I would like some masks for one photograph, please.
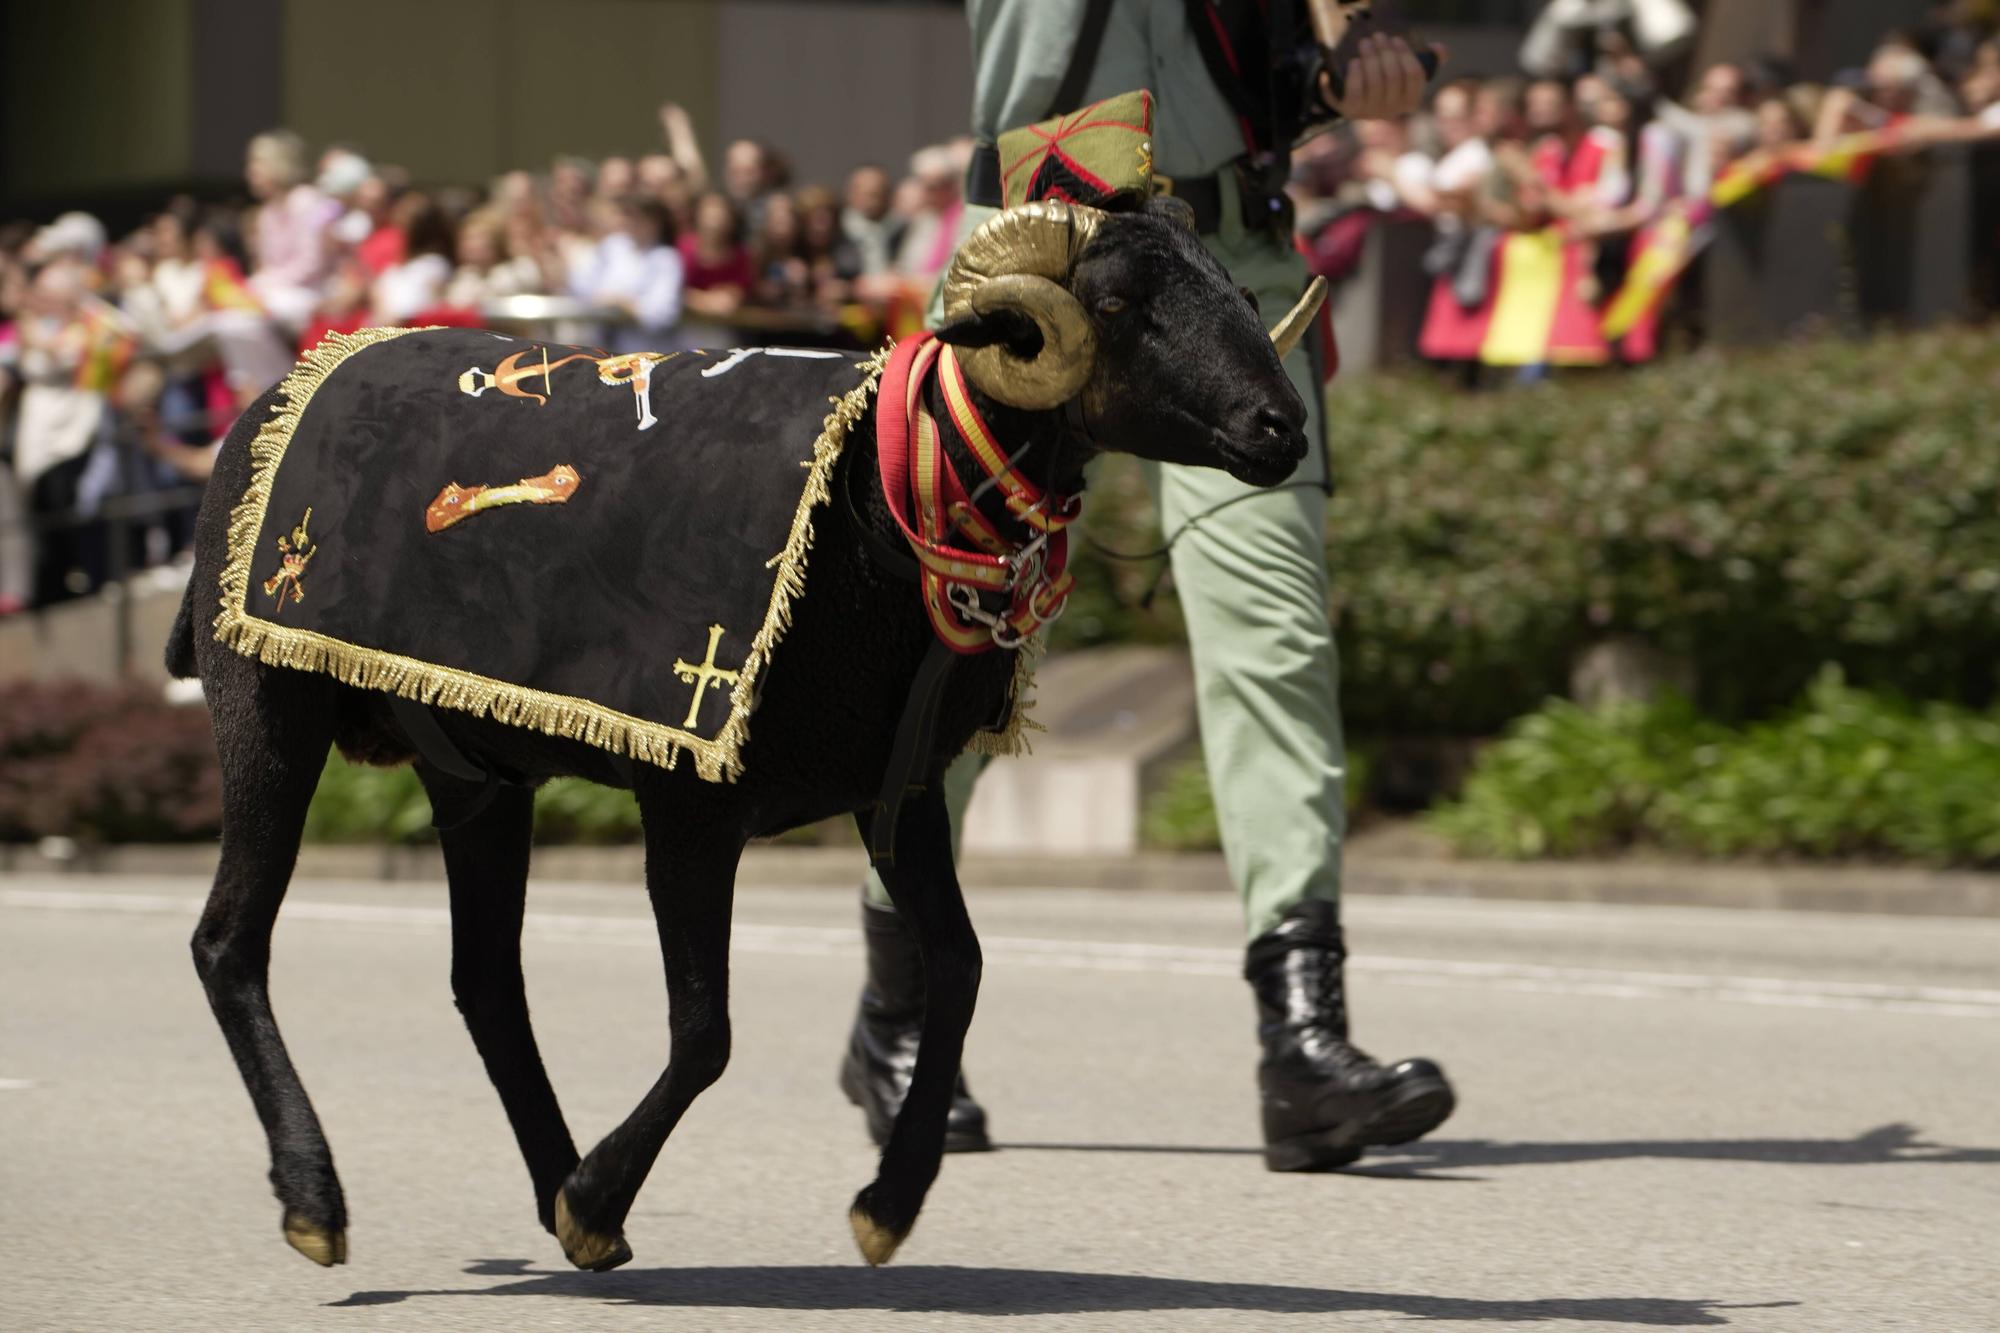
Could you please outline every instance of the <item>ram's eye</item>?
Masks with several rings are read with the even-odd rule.
[[[1239,287],[1238,291],[1249,304],[1254,312],[1260,312],[1260,303],[1255,293],[1247,287]]]
[[[1125,299],[1114,296],[1109,296],[1099,299],[1096,303],[1096,309],[1101,315],[1114,316],[1123,313],[1127,308],[1128,303]]]

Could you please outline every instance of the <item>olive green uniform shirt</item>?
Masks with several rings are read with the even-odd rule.
[[[1328,618],[1323,453],[1316,447],[1287,486],[1257,494],[1219,469],[1146,463],[1164,531],[1183,534],[1172,551],[1174,581],[1188,627],[1203,749],[1225,855],[1252,939],[1269,930],[1304,899],[1338,900],[1345,819],[1343,741],[1337,699],[1338,662]],[[1143,88],[1155,94],[1154,161],[1158,173],[1186,178],[1220,172],[1223,214],[1218,232],[1202,240],[1273,322],[1305,289],[1306,267],[1285,236],[1243,227],[1233,173],[1220,170],[1246,150],[1236,117],[1212,79],[1180,0],[1119,0],[1113,9],[1084,103]],[[969,0],[975,68],[974,131],[983,139],[1045,118],[1071,57],[1085,8],[1084,0]],[[1284,364],[1309,409],[1308,439],[1320,440],[1321,391],[1302,346]],[[947,801],[959,826],[982,760],[968,754],[946,776]],[[962,235],[992,215],[991,209],[967,207],[961,220]],[[871,874],[869,900],[887,906],[886,888]]]
[[[1212,79],[1181,0],[1119,0],[1113,6],[1082,105],[1143,88],[1153,93],[1155,102],[1154,169],[1163,175],[1192,177],[1212,174],[1247,150],[1237,118]],[[976,138],[992,143],[1001,131],[1018,128],[1046,118],[1073,53],[1087,0],[969,0],[975,79],[972,129]]]

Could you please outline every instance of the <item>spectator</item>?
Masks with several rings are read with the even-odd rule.
[[[1432,279],[1432,291],[1418,345],[1423,355],[1432,360],[1476,368],[1486,328],[1479,316],[1490,294],[1497,230],[1485,225],[1480,199],[1498,167],[1488,133],[1497,133],[1503,124],[1501,93],[1471,80],[1460,80],[1440,90],[1433,103],[1433,120],[1443,154],[1431,171],[1415,207],[1435,220],[1437,239],[1425,257],[1425,269]]]
[[[1984,122],[1991,121],[1991,128],[2000,129],[2000,116],[1994,109],[2000,106],[2000,38],[1987,40],[1978,46],[1968,69],[1960,83],[1960,97],[1967,114]]]
[[[1657,67],[1675,60],[1695,39],[1696,14],[1685,0],[1549,0],[1523,44],[1519,58],[1522,69],[1541,78],[1563,78],[1592,72],[1608,77],[1632,72],[1616,64],[1618,57],[1628,52]]]
[[[1684,194],[1705,198],[1724,166],[1754,139],[1755,121],[1749,110],[1749,82],[1743,67],[1723,61],[1704,70],[1687,107],[1663,100],[1656,110],[1662,121],[1680,137],[1684,162]]]
[[[57,235],[38,234],[32,253],[49,257],[29,284],[16,328],[19,346],[16,368],[23,383],[14,436],[14,473],[32,519],[64,521],[44,534],[35,572],[35,601],[42,604],[91,591],[102,579],[104,565],[101,531],[67,521],[72,512],[88,517],[109,490],[104,464],[92,457],[104,439],[106,398],[130,355],[130,342],[106,305],[89,292],[88,268],[68,246],[81,230],[73,225]]]
[[[358,196],[373,172],[365,157],[350,147],[337,145],[328,148],[320,156],[315,186],[343,209],[331,229],[332,239],[339,245],[350,249],[363,243],[375,229],[378,220],[358,204]]]
[[[1912,46],[1898,39],[1880,45],[1863,72],[1843,76],[1822,103],[1813,141],[1825,149],[1845,134],[1893,128],[1917,118],[1952,118],[1960,111],[1955,98],[1933,72],[1927,60]]]
[[[911,159],[911,175],[921,188],[920,201],[904,232],[895,263],[901,274],[927,282],[936,280],[955,249],[957,222],[964,209],[960,188],[963,172],[955,166],[952,150],[942,145],[921,149]]]
[[[796,306],[805,303],[810,297],[811,273],[803,254],[803,239],[795,200],[785,193],[773,193],[767,200],[753,255],[759,277],[753,294],[759,303],[776,307]]]
[[[809,186],[797,193],[795,202],[800,218],[801,239],[800,252],[808,271],[811,298],[816,304],[831,308],[843,304],[850,298],[854,281],[862,275],[862,265],[858,248],[847,236],[841,224],[841,209],[832,192],[822,186]]]
[[[302,354],[319,344],[327,335],[353,333],[375,322],[372,312],[372,279],[357,258],[349,257],[338,265],[328,281],[320,305],[300,337],[297,351]]]
[[[572,156],[564,156],[556,159],[550,170],[547,198],[547,220],[559,235],[585,236],[589,229],[588,205],[595,192],[596,168],[588,159]]]
[[[667,206],[672,217],[676,234],[684,234],[692,229],[694,200],[710,188],[708,168],[690,118],[684,108],[670,101],[659,108],[659,117],[667,152],[647,159],[641,164],[641,187]],[[646,163],[652,163],[650,180],[647,174]]]
[[[514,252],[509,240],[516,224],[493,204],[469,213],[459,224],[455,247],[457,265],[443,295],[446,305],[475,312],[500,299],[524,293],[536,293],[548,290],[547,274],[530,246],[523,252]]]
[[[1433,166],[1432,158],[1411,147],[1409,119],[1364,121],[1354,129],[1362,150],[1354,169],[1364,188],[1367,205],[1377,213],[1389,214],[1410,209],[1421,211],[1431,202],[1429,182]]]
[[[756,276],[750,254],[742,241],[742,218],[727,195],[711,191],[696,201],[694,230],[679,237],[678,244],[684,267],[686,309],[712,321],[727,320],[735,314],[755,286]]]
[[[900,241],[904,222],[891,212],[892,185],[888,172],[879,165],[870,164],[855,168],[847,178],[839,221],[842,233],[854,247],[861,274],[871,276],[890,272]]]
[[[94,282],[94,270],[108,242],[103,225],[90,213],[73,211],[61,215],[51,223],[35,232],[25,248],[24,255],[31,266],[71,260],[80,267],[80,273],[88,287]]]
[[[403,261],[407,252],[407,237],[396,216],[396,206],[400,201],[385,175],[371,170],[357,188],[352,198],[353,209],[344,221],[361,237],[353,246],[354,255],[370,275],[378,275]]]
[[[371,297],[372,320],[385,324],[412,322],[416,316],[444,304],[444,294],[453,272],[453,235],[450,221],[441,207],[429,195],[413,192],[404,196],[396,205],[395,222],[404,237],[405,259],[382,271],[374,280]]]
[[[620,203],[638,191],[638,177],[633,162],[626,157],[612,156],[604,159],[598,164],[596,177],[595,192],[597,198]]]
[[[256,265],[249,279],[250,289],[271,319],[282,328],[295,331],[301,328],[314,310],[331,263],[327,233],[340,208],[306,180],[305,147],[299,136],[283,130],[260,134],[251,141],[246,160],[245,183],[259,205],[256,229]]]
[[[599,201],[608,225],[585,264],[570,274],[570,294],[595,307],[616,312],[621,320],[601,335],[601,341],[617,352],[657,350],[668,344],[681,316],[685,267],[682,255],[674,246],[671,219],[664,205],[654,199],[630,198],[619,204]]]
[[[723,191],[744,225],[754,234],[761,230],[765,201],[773,186],[771,154],[764,144],[751,139],[739,139],[730,143],[725,150],[723,162]]]
[[[1600,332],[1595,306],[1599,293],[1595,273],[1596,246],[1582,234],[1591,217],[1616,202],[1607,191],[1617,183],[1607,179],[1608,154],[1602,141],[1592,140],[1568,85],[1559,80],[1541,79],[1529,86],[1526,105],[1529,129],[1538,136],[1525,159],[1517,150],[1501,154],[1502,166],[1513,177],[1526,218],[1565,225],[1556,236],[1562,265],[1549,303],[1548,361],[1571,365],[1599,365],[1610,358]],[[1545,377],[1549,365],[1531,362],[1522,366],[1521,378],[1527,382]],[[1502,292],[1515,290],[1503,274]]]
[[[1788,153],[1807,140],[1812,134],[1823,93],[1797,86],[1783,94],[1769,96],[1760,101],[1755,109],[1755,151],[1774,155]]]

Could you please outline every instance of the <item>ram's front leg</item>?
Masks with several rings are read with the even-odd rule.
[[[981,971],[981,953],[956,877],[949,818],[940,783],[932,783],[922,794],[911,798],[898,821],[893,865],[880,872],[895,907],[917,938],[922,956],[926,1004],[918,1056],[908,1096],[895,1121],[874,1181],[857,1195],[849,1216],[860,1251],[872,1266],[886,1262],[909,1234],[939,1168],[964,1040],[974,1009]],[[858,817],[865,844],[871,820],[865,813]]]

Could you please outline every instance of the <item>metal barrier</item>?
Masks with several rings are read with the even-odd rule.
[[[118,676],[129,674],[135,649],[130,598],[125,593],[128,580],[147,565],[134,562],[135,545],[143,530],[198,506],[206,488],[194,482],[162,489],[139,489],[133,486],[142,456],[128,436],[121,434],[114,446],[119,450],[119,469],[124,488],[94,506],[31,514],[24,510],[19,518],[0,515],[0,552],[12,537],[27,537],[31,571],[40,560],[50,534],[102,527],[105,545],[101,582],[86,595],[99,595],[113,607],[112,664]],[[34,617],[81,599],[68,599],[31,607],[24,613]]]

